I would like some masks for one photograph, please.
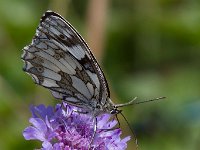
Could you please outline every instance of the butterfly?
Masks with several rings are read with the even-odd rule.
[[[23,70],[30,75],[33,79],[35,83],[49,89],[54,97],[61,100],[65,101],[69,104],[82,108],[86,112],[91,114],[94,118],[94,130],[93,139],[97,129],[97,121],[96,117],[103,113],[108,113],[116,115],[123,111],[117,108],[121,107],[134,104],[136,98],[127,103],[121,104],[114,104],[111,99],[108,84],[106,80],[105,76],[97,61],[84,40],[74,27],[61,16],[53,11],[46,11],[44,15],[41,17],[39,25],[37,28],[36,33],[32,40],[31,44],[23,48],[22,60],[24,61],[24,65]]]

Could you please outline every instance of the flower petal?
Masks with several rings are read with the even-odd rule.
[[[131,138],[132,137],[129,136],[125,137],[125,138],[120,141],[124,143],[125,143],[131,139]]]
[[[42,143],[43,149],[41,150],[53,150],[53,147],[51,143],[47,141],[45,141]]]
[[[30,126],[28,127],[23,131],[23,135],[26,140],[35,140],[36,139],[41,141],[45,141],[44,133],[43,135],[37,128]]]
[[[34,127],[35,125],[35,129],[36,128],[41,132],[45,134],[47,131],[47,127],[45,123],[42,119],[38,118],[30,118],[29,122],[33,124]]]
[[[32,117],[33,116],[35,118],[40,118],[44,120],[47,115],[50,119],[51,116],[53,116],[53,107],[49,106],[46,108],[44,105],[40,104],[42,105],[35,106],[31,106]]]

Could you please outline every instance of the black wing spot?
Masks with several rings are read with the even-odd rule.
[[[95,72],[94,68],[90,62],[91,60],[90,61],[88,57],[84,57],[80,60],[79,59],[80,63],[81,64],[82,64],[86,70],[88,70],[93,73],[95,73]]]

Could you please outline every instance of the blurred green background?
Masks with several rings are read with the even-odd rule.
[[[23,62],[19,59],[22,52],[22,48],[30,43],[41,16],[46,10],[51,9],[63,15],[81,34],[92,47],[94,54],[100,62],[108,80],[112,94],[112,99],[115,103],[126,102],[136,96],[144,100],[166,95],[167,99],[123,108],[124,113],[132,127],[136,133],[140,150],[200,150],[200,31],[200,1],[196,0],[83,0],[20,0],[16,1],[12,0],[0,0],[0,120],[0,150],[25,149],[32,149],[40,146],[39,142],[25,140],[22,135],[22,131],[29,125],[28,119],[31,115],[29,109],[30,104],[38,105],[42,103],[46,105],[52,105],[59,101],[54,100],[49,91],[34,84],[31,78],[22,71]],[[123,119],[121,119],[124,136],[131,134],[131,133]],[[132,150],[134,145],[134,140],[129,142],[129,149]],[[102,36],[98,41],[98,35]],[[91,15],[98,16],[93,18]],[[96,10],[100,10],[98,14]],[[98,31],[98,24],[100,27]],[[95,31],[97,35],[93,34]]]

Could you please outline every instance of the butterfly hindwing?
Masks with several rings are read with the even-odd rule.
[[[70,103],[81,107],[81,105],[89,105],[89,107],[94,100],[99,101],[102,105],[106,102],[106,97],[110,97],[107,82],[103,73],[96,60],[89,49],[89,48],[85,42],[75,29],[66,21],[59,15],[51,11],[47,11],[41,19],[40,23],[36,31],[36,35],[33,39],[31,44],[23,49],[24,53],[23,52],[22,58],[25,63],[24,70],[31,75],[35,82],[40,85],[50,89],[52,93],[56,98],[68,101]]]

